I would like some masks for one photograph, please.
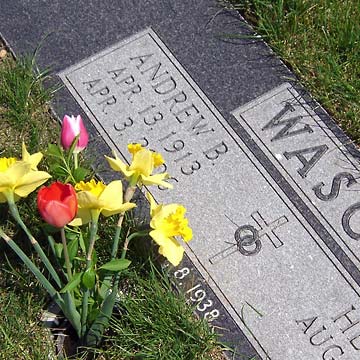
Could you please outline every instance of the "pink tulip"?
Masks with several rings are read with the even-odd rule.
[[[88,134],[86,129],[83,123],[83,121],[79,114],[77,117],[65,115],[63,119],[61,133],[61,143],[64,149],[68,150],[70,148],[73,141],[76,136],[80,134],[79,139],[74,151],[77,153],[81,151],[87,146],[88,142]]]

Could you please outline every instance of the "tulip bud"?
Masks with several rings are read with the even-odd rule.
[[[80,134],[80,136],[75,148],[74,152],[77,153],[83,150],[87,146],[88,142],[88,134],[86,129],[83,123],[81,116],[79,114],[77,117],[65,115],[63,119],[61,133],[61,143],[64,149],[68,150],[70,147],[76,136]]]
[[[43,219],[49,224],[55,227],[59,228],[63,227],[74,219],[78,208],[77,195],[72,185],[68,184],[63,184],[60,182],[55,182],[48,187],[44,187],[39,190],[37,198],[37,203],[38,209]]]

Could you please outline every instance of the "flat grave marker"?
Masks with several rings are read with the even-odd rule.
[[[359,228],[356,221],[360,207],[352,191],[358,188],[358,165],[292,85],[285,83],[251,102],[234,110],[231,126],[154,31],[148,28],[83,61],[62,71],[60,77],[107,143],[128,161],[127,142],[138,142],[165,155],[166,165],[162,170],[170,173],[177,192],[159,188],[150,190],[158,202],[181,202],[187,207],[189,220],[194,231],[194,240],[189,243],[186,251],[189,258],[174,271],[174,275],[202,315],[216,325],[228,321],[249,339],[256,359],[334,359],[353,360],[360,355],[360,311]],[[199,273],[211,291],[204,288],[203,282],[196,283],[192,276],[193,270]]]

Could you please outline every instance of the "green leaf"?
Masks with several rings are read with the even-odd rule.
[[[66,239],[70,240],[68,241],[79,238],[79,233],[71,231],[66,231]]]
[[[57,177],[63,177],[67,175],[68,175],[68,173],[67,169],[62,166],[58,164],[53,164],[51,165],[50,166],[50,172]]]
[[[60,229],[53,226],[49,224],[46,223],[42,225],[41,226],[43,230],[46,234],[52,234],[56,233],[60,231]]]
[[[90,289],[94,288],[96,279],[96,274],[94,269],[92,268],[88,268],[84,273],[82,279],[82,283],[86,288]]]
[[[87,250],[86,252],[86,247],[83,235],[82,236],[82,232],[80,232],[79,239],[79,244],[81,249],[84,254],[86,254]]]
[[[76,331],[77,334],[80,338],[81,328],[81,318],[79,313],[76,309],[76,305],[74,300],[70,293],[71,292],[66,292],[63,297],[64,301],[64,305],[62,309],[63,312],[67,319],[69,320],[73,327]]]
[[[114,259],[107,263],[106,263],[99,268],[102,269],[112,271],[120,271],[125,269],[128,268],[131,262],[130,260],[124,259]]]
[[[96,249],[93,250],[92,259],[92,264],[97,264],[97,258],[98,260]]]
[[[81,308],[82,304],[82,301],[79,294],[79,297],[75,298],[74,302],[76,307],[79,308]]]
[[[80,134],[78,134],[73,140],[69,150],[68,153],[67,159],[67,163],[70,164],[70,161],[74,151],[77,143],[80,137]]]
[[[55,244],[56,244],[54,239],[51,235],[47,234],[47,238],[51,249],[54,256],[57,257],[57,255],[55,249]]]
[[[73,173],[73,177],[75,178],[76,182],[79,182],[84,180],[89,173],[89,170],[81,167],[79,167],[75,169]]]
[[[109,292],[110,288],[111,290],[112,280],[113,276],[108,274],[112,274],[110,273],[109,273],[107,272],[103,281],[100,287],[99,291],[99,295],[102,299],[106,299],[105,298]]]
[[[78,238],[76,238],[72,240],[68,243],[68,252],[70,261],[72,261],[76,256],[78,252],[79,244]]]
[[[85,339],[86,345],[92,347],[96,346],[101,340],[103,336],[104,330],[108,327],[109,321],[113,311],[114,305],[116,300],[117,290],[117,286],[115,286],[112,292],[107,296],[102,305],[101,310],[99,314],[93,323],[88,332]]]
[[[94,308],[93,308],[91,312],[88,315],[88,323],[90,323],[90,324],[94,322],[99,315],[100,311],[100,309]]]
[[[87,254],[87,252],[89,245],[90,237],[90,233],[89,231],[86,231],[82,232],[84,247],[85,245],[85,249],[84,253]]]
[[[83,272],[79,272],[81,273],[76,273],[73,277],[71,281],[59,292],[62,293],[66,293],[67,291],[71,291],[77,287],[81,282],[81,277],[82,279]]]
[[[58,259],[61,259],[62,257],[63,247],[62,243],[55,243],[54,246],[55,254]]]
[[[46,155],[55,157],[61,159],[63,158],[63,153],[61,148],[57,145],[53,144],[49,144],[48,147],[47,152],[46,150]]]
[[[84,262],[86,262],[86,258],[85,257],[81,257],[77,256],[73,258],[75,259],[73,260],[78,260],[78,261],[86,263]]]

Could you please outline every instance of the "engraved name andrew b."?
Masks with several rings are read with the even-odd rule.
[[[168,181],[173,182],[179,182],[181,176],[188,176],[196,174],[208,165],[214,166],[229,150],[229,140],[217,133],[216,129],[218,125],[209,109],[190,85],[184,85],[183,76],[175,66],[171,64],[159,50],[158,45],[154,44],[151,39],[147,38],[147,43],[153,51],[145,51],[139,46],[132,47],[118,60],[116,65],[104,65],[101,72],[89,79],[82,81],[84,98],[91,103],[97,116],[102,119],[109,119],[112,123],[111,127],[119,138],[124,135],[133,142],[140,142],[143,146],[166,153],[167,164],[162,167],[161,171],[168,171],[176,174]],[[191,138],[200,138],[196,147],[191,142]],[[130,109],[124,114],[123,108]],[[118,115],[114,119],[115,108]]]

